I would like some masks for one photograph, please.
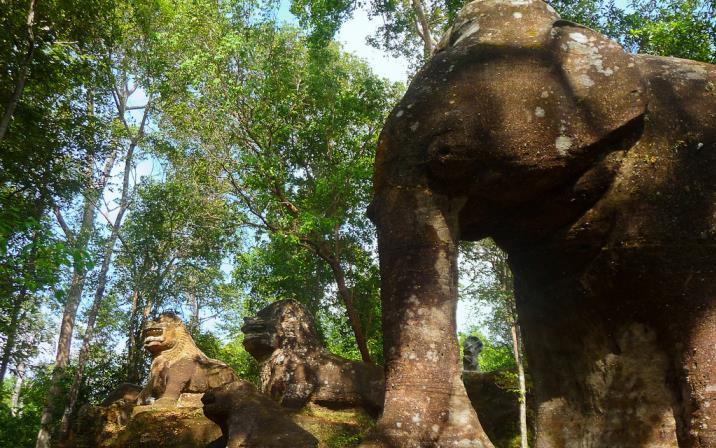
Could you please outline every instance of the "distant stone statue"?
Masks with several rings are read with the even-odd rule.
[[[197,347],[180,318],[172,312],[162,313],[156,320],[148,321],[143,331],[145,349],[152,354],[152,362],[148,381],[138,398],[138,404],[147,404],[175,406],[182,393],[199,394],[239,379],[232,369],[222,362],[208,357]],[[202,397],[197,397],[196,405],[201,406],[198,400]]]
[[[483,345],[482,341],[477,336],[468,336],[463,343],[463,371],[470,372],[480,372],[479,355],[482,351]]]
[[[384,383],[382,368],[375,365],[344,359],[328,352],[319,341],[313,318],[306,308],[295,300],[283,300],[265,307],[253,318],[247,318],[241,330],[245,333],[243,344],[247,351],[260,362],[261,390],[287,409],[299,409],[309,402],[332,408],[362,407],[370,412],[377,412],[382,408]]]

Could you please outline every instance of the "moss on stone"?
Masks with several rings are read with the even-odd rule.
[[[201,408],[161,408],[153,409],[149,406],[143,406],[136,409],[131,419],[125,427],[115,433],[105,434],[106,438],[102,440],[100,446],[104,448],[184,448],[207,447],[222,437],[220,428],[204,416]]]
[[[367,433],[375,425],[375,420],[362,409],[356,408],[337,410],[330,409],[314,404],[310,404],[293,416],[296,423],[319,439],[319,448],[340,448],[357,446]]]

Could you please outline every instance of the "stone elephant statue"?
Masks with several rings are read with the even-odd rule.
[[[491,447],[464,392],[455,326],[458,241],[492,237],[508,254],[515,279],[516,301],[534,388],[538,448],[577,447],[716,447],[716,66],[686,60],[630,54],[598,32],[560,19],[551,7],[539,0],[482,0],[468,4],[390,115],[380,137],[375,163],[374,198],[368,213],[378,228],[386,367],[386,404],[375,434],[364,446],[427,447]]]

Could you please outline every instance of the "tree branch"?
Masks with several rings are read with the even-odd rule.
[[[426,60],[431,56],[435,46],[435,43],[431,34],[429,24],[421,0],[411,0],[412,5],[420,25],[419,27],[416,26],[424,44],[424,56]]]
[[[0,143],[4,138],[11,119],[22,95],[30,69],[36,48],[33,28],[34,22],[36,0],[30,0],[29,8],[26,23],[28,39],[27,38],[28,49],[19,71],[17,79],[15,83],[15,88],[0,120]]]
[[[74,241],[74,234],[70,228],[67,224],[63,216],[59,207],[55,204],[53,204],[53,211],[57,219],[58,223],[62,229],[65,234],[67,240],[72,244]]]

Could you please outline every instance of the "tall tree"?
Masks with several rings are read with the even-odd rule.
[[[52,286],[59,281],[60,268],[66,263],[67,253],[63,244],[55,239],[51,234],[47,220],[27,222],[27,229],[13,228],[11,238],[5,239],[6,233],[0,230],[0,340],[3,344],[2,353],[0,360],[0,383],[4,378],[11,365],[17,366],[24,363],[37,354],[37,346],[45,334],[44,321],[39,318],[42,314],[41,307],[55,291]]]
[[[327,267],[363,360],[371,360],[364,327],[367,316],[360,316],[357,302],[370,298],[356,288],[363,274],[352,261],[371,246],[373,235],[363,214],[369,198],[370,176],[377,134],[384,116],[396,97],[397,88],[373,76],[365,65],[341,53],[335,46],[309,51],[296,30],[278,30],[272,22],[246,25],[220,21],[203,25],[203,34],[212,38],[202,40],[200,49],[183,42],[195,40],[179,27],[173,28],[173,48],[164,46],[161,52],[165,66],[178,68],[169,77],[160,106],[165,121],[161,124],[178,144],[171,162],[193,164],[198,158],[223,180],[222,194],[243,210],[247,218],[243,224],[261,236],[274,240],[283,240],[307,251]],[[198,31],[195,23],[190,33]]]
[[[110,231],[109,237],[105,243],[95,292],[89,314],[73,380],[61,421],[60,430],[60,438],[64,439],[68,434],[71,416],[75,409],[79,391],[83,378],[85,364],[97,317],[104,297],[108,274],[123,218],[130,204],[129,200],[131,192],[130,179],[134,162],[134,154],[140,142],[144,137],[146,125],[151,107],[149,103],[140,106],[136,104],[133,108],[143,108],[144,112],[135,130],[125,116],[132,90],[137,88],[137,86],[130,88],[128,84],[116,86],[114,95],[117,108],[117,115],[129,136],[126,143],[127,147],[124,157],[124,166],[121,184],[121,191],[114,221],[109,223]]]
[[[226,251],[232,247],[235,232],[234,213],[224,200],[194,178],[175,172],[162,181],[146,180],[139,186],[133,211],[120,230],[122,237],[122,243],[117,262],[120,292],[131,297],[129,324],[127,335],[128,359],[128,377],[134,380],[140,379],[141,355],[141,327],[152,312],[168,308],[179,309],[186,306],[192,310],[191,315],[198,328],[201,308],[217,303],[219,285],[224,281],[221,266]]]
[[[70,357],[70,351],[77,313],[83,294],[90,265],[88,255],[89,243],[96,233],[96,220],[106,188],[111,182],[115,162],[123,157],[131,167],[132,154],[143,131],[146,120],[146,112],[139,127],[138,136],[132,135],[127,117],[134,107],[129,105],[130,98],[139,86],[136,81],[130,81],[129,69],[122,46],[129,42],[122,39],[128,28],[120,26],[118,20],[103,24],[113,32],[82,49],[84,57],[97,61],[93,67],[95,84],[85,88],[85,99],[88,115],[104,124],[103,132],[91,136],[95,144],[106,144],[107,150],[103,152],[89,151],[84,160],[81,193],[81,206],[75,226],[65,217],[67,211],[58,203],[53,204],[54,214],[74,257],[68,290],[65,297],[51,384],[41,419],[36,444],[37,448],[49,448],[56,409],[62,395],[62,387]],[[111,257],[111,247],[107,250],[110,254],[103,265],[100,277],[106,277]],[[97,307],[102,298],[104,286],[100,284],[96,295]],[[70,406],[74,406],[77,392],[76,387],[71,391]],[[86,332],[91,335],[94,322],[90,322]],[[83,365],[79,370],[77,381],[81,380]],[[120,28],[120,32],[115,32],[114,27]]]
[[[25,23],[26,31],[26,38],[23,47],[25,47],[25,54],[20,65],[18,72],[16,73],[14,86],[10,97],[5,104],[3,113],[0,119],[0,142],[2,141],[7,131],[10,121],[24,89],[30,67],[36,50],[35,29],[36,0],[30,0]]]
[[[93,103],[85,100],[88,91],[92,90],[102,76],[98,62],[92,57],[100,42],[111,37],[107,27],[101,26],[111,14],[111,2],[100,1],[86,2],[37,2],[33,0],[0,3],[0,114],[0,278],[0,314],[7,316],[8,326],[0,329],[0,339],[4,336],[5,343],[0,377],[4,376],[12,357],[23,318],[40,307],[57,280],[58,270],[71,247],[53,236],[47,214],[52,204],[67,200],[79,190],[83,177],[82,161],[95,157],[103,157],[105,150],[103,131],[105,123],[95,115]]]
[[[716,58],[716,6],[712,0],[635,0],[617,5],[613,0],[547,0],[564,18],[598,29],[626,46],[630,51],[681,57],[711,62]],[[383,20],[374,36],[368,36],[368,42],[373,46],[397,56],[403,56],[412,62],[412,69],[416,70],[431,56],[440,37],[451,24],[457,13],[470,0],[373,0],[366,2],[346,0],[327,1],[323,0],[291,0],[291,12],[296,15],[303,26],[311,30],[313,45],[324,46],[358,7],[366,9],[370,17]]]
[[[99,173],[95,178],[93,171],[95,163],[94,158],[90,158],[87,162],[89,168],[86,179],[87,185],[83,192],[84,198],[78,230],[73,231],[65,220],[62,212],[59,207],[54,208],[59,225],[63,228],[67,241],[73,248],[75,259],[73,263],[70,284],[66,297],[61,322],[52,379],[52,386],[48,393],[47,402],[42,414],[40,429],[38,433],[36,448],[46,448],[50,447],[51,425],[53,423],[55,407],[62,393],[61,386],[70,357],[70,349],[76,316],[84,288],[88,267],[86,254],[90,239],[94,231],[96,211],[99,206],[99,200],[105,188],[117,155],[117,150],[113,150],[104,162]]]
[[[357,8],[365,8],[371,18],[383,21],[376,34],[368,37],[368,43],[395,56],[406,57],[412,64],[414,71],[433,54],[440,37],[462,6],[468,2],[467,0],[372,0],[365,3],[347,0],[335,1],[293,0],[291,4],[291,12],[299,18],[300,24],[311,30],[311,43],[318,46],[325,45]]]

